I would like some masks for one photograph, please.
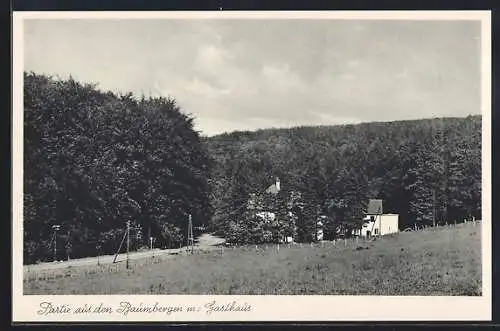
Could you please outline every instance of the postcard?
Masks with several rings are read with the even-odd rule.
[[[491,17],[490,11],[386,11],[234,12],[221,10],[204,12],[13,12],[13,266],[13,322],[353,321],[486,321],[491,319]]]

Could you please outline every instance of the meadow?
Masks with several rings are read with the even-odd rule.
[[[244,246],[231,248],[226,247],[208,251],[197,250],[194,254],[163,255],[130,262],[130,268],[126,269],[123,262],[111,265],[71,267],[57,270],[37,271],[24,270],[24,294],[79,294],[215,294],[238,295],[450,295],[473,296],[481,295],[481,223],[477,222],[410,232],[403,232],[370,240],[343,240],[306,244]]]

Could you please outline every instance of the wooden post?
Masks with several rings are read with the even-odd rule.
[[[115,254],[113,261],[113,263],[116,263],[116,259],[120,251],[124,241],[127,235],[127,231],[125,231],[123,238],[122,236],[122,241],[121,241],[118,249],[116,253]]]
[[[57,233],[54,229],[54,239],[53,256],[53,261],[56,262],[57,258]]]
[[[191,252],[192,255],[194,252],[194,237],[192,223],[192,218],[191,214],[189,214],[188,223],[188,231],[187,246],[187,250]]]
[[[60,225],[54,225],[52,226],[53,232],[53,261],[56,262],[57,260],[57,231],[61,230],[60,229]]]
[[[126,267],[128,270],[129,266],[129,255],[130,237],[130,221],[127,221],[127,244],[126,261]]]
[[[150,238],[150,249],[152,252],[152,257],[154,258],[153,243],[153,239],[155,238],[151,237]]]
[[[436,192],[434,188],[433,190],[433,220],[433,225],[436,226]]]
[[[98,267],[100,264],[100,247],[98,247],[97,251],[98,249],[97,262]]]
[[[67,236],[66,252],[67,254],[67,261],[70,261],[70,247],[71,243],[70,238],[70,232],[68,229]]]

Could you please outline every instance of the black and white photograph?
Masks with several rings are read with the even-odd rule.
[[[93,296],[117,298],[143,294],[147,298],[199,296],[215,299],[201,304],[208,319],[223,311],[243,314],[259,306],[251,298],[274,298],[275,306],[257,310],[279,309],[280,300],[364,298],[425,298],[488,299],[490,294],[490,239],[489,154],[490,92],[489,71],[489,13],[468,13],[449,17],[381,15],[306,15],[203,13],[182,16],[168,15],[66,15],[29,15],[19,16],[18,60],[14,114],[21,163],[14,220],[14,273],[22,302],[34,301],[33,316],[56,318],[66,309],[40,297],[55,296],[60,299],[86,300]],[[151,310],[149,303],[115,299],[129,314]]]

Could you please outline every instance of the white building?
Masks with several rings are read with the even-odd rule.
[[[366,237],[386,235],[392,233],[397,233],[399,230],[399,214],[383,214],[382,204],[382,200],[373,199],[369,201],[367,212],[366,211],[366,215],[363,219],[363,224],[361,229],[357,229],[352,232],[355,235]]]
[[[271,222],[275,220],[276,218],[276,214],[272,212],[269,212],[265,211],[263,212],[259,212],[255,214],[258,217],[262,219],[267,222]]]
[[[326,218],[326,216],[320,216],[320,218],[316,225],[316,240],[321,241],[324,239],[324,233],[323,229],[324,227],[324,223],[323,223]]]
[[[279,193],[281,189],[280,183],[280,179],[277,177],[275,179],[275,184],[273,184],[266,189],[265,192],[267,193],[274,194],[274,195]]]
[[[397,233],[399,230],[399,214],[382,214],[378,215],[367,216],[362,220],[364,221],[361,229],[354,230],[354,234],[360,236],[367,237],[385,235],[393,233]]]

